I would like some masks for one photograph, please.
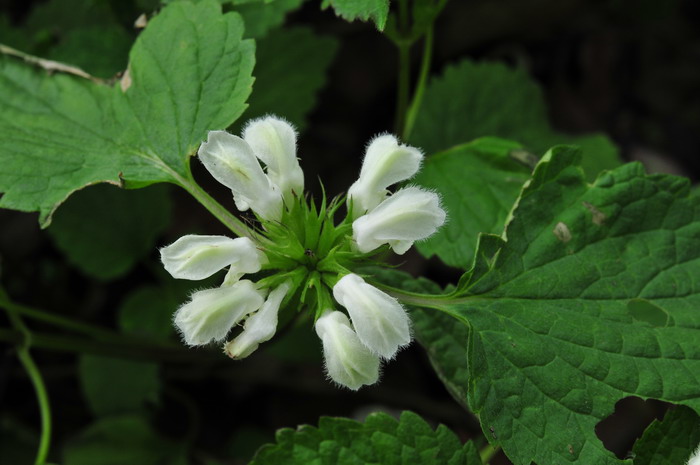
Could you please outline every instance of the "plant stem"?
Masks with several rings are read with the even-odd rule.
[[[426,31],[423,47],[423,53],[419,77],[417,82],[412,101],[407,111],[401,136],[403,140],[407,140],[410,136],[422,102],[432,59],[433,39],[433,25],[431,24]]]
[[[483,449],[479,452],[482,463],[488,464],[501,449],[500,445],[487,444]]]
[[[39,408],[41,421],[41,433],[39,445],[36,454],[35,465],[43,465],[46,461],[48,455],[51,439],[51,411],[47,391],[42,376],[31,356],[29,350],[32,344],[33,340],[32,334],[26,326],[19,315],[11,309],[7,309],[10,322],[18,334],[19,338],[17,342],[17,355],[29,378],[35,391]],[[0,288],[0,298],[7,301],[7,296],[4,289]]]

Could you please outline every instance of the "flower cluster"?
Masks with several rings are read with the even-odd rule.
[[[368,283],[353,270],[376,262],[373,257],[390,249],[402,255],[417,241],[429,237],[444,223],[446,216],[435,193],[413,186],[402,188],[391,194],[388,187],[413,177],[421,167],[422,155],[418,149],[400,144],[391,134],[376,137],[367,148],[359,178],[350,188],[346,199],[347,215],[336,225],[335,214],[342,204],[339,198],[327,203],[325,197],[319,207],[303,195],[304,177],[296,156],[296,132],[290,124],[279,118],[269,116],[249,122],[240,138],[223,131],[212,131],[198,150],[199,159],[213,176],[231,190],[236,207],[241,211],[252,210],[260,225],[246,237],[237,237],[186,235],[160,251],[164,267],[175,278],[195,280],[203,279],[229,267],[221,287],[197,291],[176,312],[174,322],[187,345],[202,345],[226,340],[233,327],[242,324],[242,331],[224,345],[224,351],[234,359],[245,358],[276,333],[279,309],[312,310],[316,333],[322,342],[327,374],[336,383],[354,390],[378,380],[381,359],[392,359],[397,351],[411,341],[410,322],[405,310],[396,299]],[[254,274],[253,280],[241,278]],[[339,304],[348,314],[337,309]]]

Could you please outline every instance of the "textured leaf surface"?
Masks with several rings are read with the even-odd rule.
[[[375,413],[368,416],[363,424],[349,419],[321,417],[318,428],[306,425],[293,429],[281,429],[276,433],[277,444],[261,447],[250,465],[296,464],[343,465],[351,464],[412,465],[464,465],[481,464],[478,453],[472,443],[462,445],[454,433],[441,424],[435,431],[415,413],[403,412],[399,421],[383,413]]]
[[[600,176],[593,186],[586,183],[578,163],[579,151],[559,147],[543,159],[524,190],[506,230],[507,242],[496,236],[482,235],[473,269],[463,277],[458,298],[443,307],[470,328],[469,339],[460,348],[446,338],[435,338],[445,343],[444,352],[432,351],[434,364],[451,368],[456,353],[468,351],[468,404],[480,417],[486,435],[501,446],[515,464],[564,463],[610,464],[623,463],[606,450],[595,434],[595,425],[613,412],[616,400],[631,395],[682,404],[700,412],[700,348],[697,344],[700,328],[700,206],[689,198],[688,180],[664,175],[645,175],[640,164],[628,164]],[[421,325],[416,325],[417,337],[422,338]]]
[[[529,178],[531,169],[516,157],[521,151],[519,144],[492,138],[484,138],[429,157],[420,172],[412,182],[428,187],[441,195],[442,204],[448,214],[448,223],[427,240],[417,243],[418,250],[427,257],[437,254],[445,264],[466,269],[471,265],[479,233],[502,233],[506,218],[525,181]]]
[[[480,137],[493,136],[514,140],[523,144],[524,148],[539,157],[554,145],[567,143],[579,145],[584,153],[582,165],[591,181],[602,170],[618,166],[620,162],[616,147],[604,135],[589,135],[581,137],[568,136],[554,131],[549,125],[546,106],[540,89],[523,70],[514,70],[498,63],[474,63],[468,59],[446,69],[443,75],[432,79],[426,90],[422,107],[416,120],[411,142],[429,153],[435,153]]]
[[[40,222],[46,226],[54,209],[74,191],[88,184],[104,181],[136,187],[160,181],[177,181],[188,175],[187,159],[205,137],[207,130],[228,127],[242,112],[251,89],[254,43],[241,40],[243,25],[237,13],[221,14],[219,3],[204,0],[196,5],[184,2],[171,4],[151,21],[131,50],[128,76],[113,87],[62,74],[52,75],[7,57],[0,57],[0,154],[3,162],[0,166],[0,207],[40,212]]]
[[[143,190],[133,191],[125,191],[112,186],[102,185],[81,190],[71,197],[57,213],[48,231],[58,246],[72,263],[86,274],[105,280],[116,278],[128,272],[136,262],[153,252],[156,238],[169,224],[171,207],[167,186],[153,186]]]
[[[324,0],[322,4],[323,8],[332,7],[337,15],[348,21],[353,21],[357,19],[364,21],[372,20],[379,30],[383,30],[387,21],[389,10],[389,0]]]
[[[700,418],[693,410],[683,407],[676,407],[666,413],[662,421],[654,421],[635,444],[633,451],[635,456],[633,465],[685,464],[691,454],[700,444]]]
[[[273,31],[266,37],[257,42],[257,47],[254,91],[249,101],[250,106],[244,115],[245,120],[269,114],[275,114],[283,117],[292,123],[300,130],[304,128],[306,115],[315,105],[317,93],[325,83],[327,70],[330,65],[338,46],[337,40],[329,37],[315,35],[310,29],[300,27],[285,29],[278,29]]]
[[[141,362],[108,357],[89,355],[81,355],[78,366],[81,384],[84,394],[91,411],[97,416],[125,413],[133,413],[143,410],[147,402],[154,403],[158,401],[160,382],[157,364]]]
[[[143,417],[133,415],[104,418],[89,427],[76,439],[70,442],[64,450],[63,465],[104,465],[145,464],[183,465],[187,463],[185,453],[182,446],[159,435]]]

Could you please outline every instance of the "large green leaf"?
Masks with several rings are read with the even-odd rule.
[[[616,147],[603,135],[593,135],[574,137],[556,132],[550,126],[545,103],[540,89],[522,69],[511,69],[502,64],[485,62],[480,63],[464,60],[456,65],[447,67],[442,76],[433,78],[426,89],[422,106],[417,118],[410,142],[429,153],[435,153],[480,137],[493,136],[514,140],[523,144],[524,148],[539,156],[554,145],[567,143],[579,145],[584,151],[583,167],[592,181],[600,170],[616,167],[620,162]]]
[[[517,157],[523,152],[519,144],[492,138],[483,138],[470,143],[458,146],[428,158],[421,171],[412,182],[431,188],[441,195],[442,205],[448,214],[448,222],[427,240],[417,243],[418,250],[427,257],[437,254],[445,264],[467,269],[472,262],[479,233],[498,233],[502,232],[508,212],[530,174],[531,168]]]
[[[368,416],[363,424],[349,419],[321,417],[318,428],[307,425],[300,426],[297,430],[289,429],[280,429],[276,435],[277,443],[264,446],[258,452],[250,465],[306,465],[310,464],[327,465],[369,464],[394,465],[467,465],[482,464],[478,453],[471,442],[462,445],[454,433],[443,425],[434,430],[416,414],[409,412],[403,412],[399,421],[383,413],[375,413]]]
[[[389,10],[389,0],[323,0],[322,8],[332,7],[337,15],[348,21],[352,21],[358,19],[365,21],[372,20],[379,30],[383,30],[387,21]]]
[[[153,186],[139,191],[125,191],[112,186],[102,185],[81,190],[69,199],[56,215],[48,232],[70,261],[86,274],[105,280],[112,279],[124,275],[141,259],[153,252],[156,238],[169,224],[171,206],[167,186]]]
[[[454,339],[424,334],[426,327],[434,331],[442,324],[444,334],[458,335],[443,318],[431,320],[434,311],[425,311],[415,329],[420,339],[442,342],[442,351],[432,350],[433,362],[448,376],[460,354],[467,353],[468,385],[464,385],[464,371],[452,381],[467,393],[469,406],[480,418],[486,436],[500,445],[515,464],[558,463],[622,464],[596,438],[595,425],[613,412],[616,400],[632,395],[685,405],[698,412],[700,407],[700,350],[696,342],[700,332],[700,205],[690,199],[688,180],[666,175],[645,175],[640,164],[625,165],[601,175],[593,185],[587,184],[578,165],[580,151],[561,147],[546,154],[520,196],[504,236],[482,235],[472,270],[465,275],[456,294],[439,307],[469,328],[469,337],[461,345]]]
[[[683,407],[677,407],[667,412],[663,421],[654,421],[635,444],[633,451],[635,455],[634,465],[683,464],[687,461],[691,454],[698,446],[700,442],[700,417],[690,409]]]
[[[64,74],[51,74],[8,57],[0,57],[0,154],[3,162],[0,166],[0,207],[40,212],[40,222],[46,226],[54,209],[74,191],[88,184],[105,181],[135,187],[163,181],[180,182],[189,176],[188,158],[205,137],[208,130],[226,128],[244,111],[246,98],[251,92],[254,43],[241,39],[243,24],[237,13],[222,15],[218,2],[209,0],[195,4],[180,2],[170,5],[151,21],[132,48],[128,73],[117,85],[110,86]]]
[[[306,115],[315,105],[317,93],[325,83],[327,70],[331,63],[338,45],[336,40],[330,37],[316,35],[309,29],[301,27],[274,30],[266,37],[258,41],[257,46],[254,92],[249,101],[250,106],[244,115],[248,119],[270,114],[275,114],[283,117],[292,123],[300,130],[304,128]]]
[[[286,15],[290,12],[299,8],[304,0],[272,0],[264,2],[249,2],[234,6],[236,11],[243,16],[245,27],[245,37],[258,39],[266,36],[269,31],[283,23]],[[288,44],[293,46],[293,41]]]

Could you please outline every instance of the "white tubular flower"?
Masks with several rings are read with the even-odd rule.
[[[174,277],[179,279],[198,280],[206,278],[230,265],[237,275],[236,280],[244,274],[258,272],[267,259],[263,252],[257,249],[253,241],[246,237],[242,237],[234,239],[222,236],[186,235],[160,250],[162,261],[165,269]]]
[[[283,119],[271,116],[249,121],[243,132],[243,138],[250,146],[257,157],[264,162],[267,168],[267,176],[279,187],[287,205],[291,205],[295,195],[302,196],[304,188],[304,175],[296,156],[296,141],[297,135],[293,126]]]
[[[253,151],[247,142],[240,138],[223,131],[209,131],[207,142],[201,145],[198,152],[199,158],[215,179],[231,189],[237,208],[244,211],[251,207],[261,218],[268,220],[279,220],[282,212],[282,198],[278,189],[263,171]]]
[[[698,447],[689,459],[687,465],[700,465],[700,444]]]
[[[242,280],[231,286],[204,290],[196,292],[191,296],[191,300],[179,308],[174,317],[174,323],[182,335],[185,343],[192,346],[206,344],[213,340],[219,341],[224,339],[232,327],[250,313],[260,308],[264,301],[264,295],[256,289],[255,284],[248,280]]]
[[[339,280],[333,288],[333,296],[341,305],[347,309],[360,341],[372,352],[386,359],[392,358],[399,348],[410,343],[411,339],[409,318],[401,304],[394,298],[367,283],[359,276],[355,274],[348,274]]]
[[[368,350],[360,341],[346,316],[342,312],[328,310],[315,322],[315,329],[317,334],[322,341],[326,370],[329,378],[340,385],[356,391],[362,386],[376,383],[379,376],[379,359]]]
[[[367,148],[359,178],[349,189],[348,196],[353,202],[353,218],[357,218],[367,212],[371,211],[387,197],[387,188],[395,183],[409,179],[419,170],[423,155],[418,149],[405,145],[400,145],[395,137],[391,135],[381,135],[372,140]]]
[[[247,357],[257,349],[260,343],[266,342],[272,338],[276,331],[278,320],[278,313],[281,303],[291,286],[291,284],[287,282],[274,289],[269,295],[259,311],[248,317],[245,323],[243,332],[238,335],[234,340],[226,344],[224,350],[226,354],[235,359],[241,359]]]
[[[397,192],[384,201],[368,214],[357,219],[353,223],[353,238],[360,252],[367,253],[385,244],[389,244],[396,254],[404,254],[416,240],[424,239],[432,235],[445,222],[446,213],[440,206],[439,197],[435,193],[423,190],[417,187],[408,187]]]

